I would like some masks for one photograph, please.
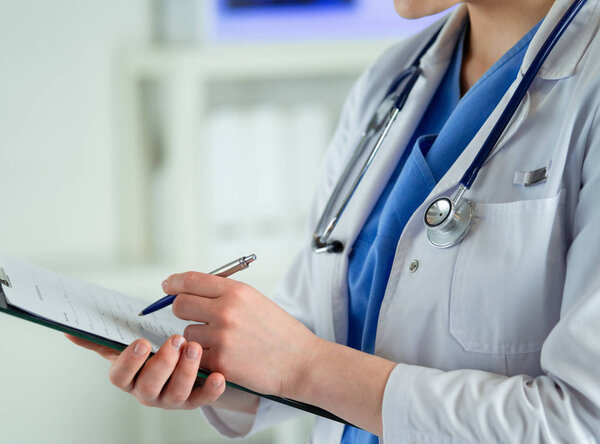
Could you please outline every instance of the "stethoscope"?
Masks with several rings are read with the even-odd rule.
[[[564,32],[587,0],[575,0],[561,18],[543,44],[517,86],[513,94],[472,162],[460,180],[457,190],[449,197],[439,197],[430,204],[424,214],[424,222],[428,239],[433,246],[440,248],[449,248],[461,242],[469,232],[474,220],[474,204],[463,196],[471,186],[520,104],[549,54]],[[420,65],[421,58],[433,44],[440,32],[441,28],[432,37],[418,54],[410,66],[395,79],[364,131],[352,156],[341,175],[322,213],[313,236],[312,248],[315,253],[329,252],[336,253],[343,251],[344,247],[340,241],[330,239],[332,232],[388,134],[390,129],[403,107],[421,72]],[[355,173],[357,164],[376,134],[379,134],[361,168]],[[355,178],[348,189],[351,176]]]

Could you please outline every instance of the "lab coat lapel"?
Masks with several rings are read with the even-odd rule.
[[[412,149],[406,146],[420,120],[448,66],[454,47],[459,36],[466,16],[466,9],[462,7],[453,11],[436,42],[421,61],[422,72],[409,95],[404,107],[388,134],[375,158],[356,191],[355,197],[351,199],[335,230],[335,238],[340,240],[346,247],[351,246],[358,235],[376,202],[387,183],[405,149]],[[388,78],[394,78],[397,73],[389,73]],[[346,254],[351,253],[347,247]]]
[[[356,191],[355,196],[351,199],[334,231],[333,237],[341,241],[346,248],[343,254],[338,255],[334,265],[333,282],[332,312],[334,323],[334,334],[337,342],[345,343],[347,338],[347,313],[348,307],[347,282],[347,272],[349,255],[353,244],[388,181],[404,150],[413,148],[406,146],[420,120],[448,66],[454,48],[466,18],[466,8],[460,7],[451,13],[436,42],[421,60],[422,73],[413,88],[401,112]],[[399,72],[386,73],[386,78],[393,79]]]

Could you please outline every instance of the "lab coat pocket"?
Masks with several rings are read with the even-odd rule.
[[[450,329],[453,336],[465,350],[484,353],[511,354],[538,352],[547,335],[558,320],[565,275],[565,243],[563,225],[564,189],[553,197],[504,203],[479,203],[475,205],[475,222],[471,231],[460,246],[454,269],[450,300]]]

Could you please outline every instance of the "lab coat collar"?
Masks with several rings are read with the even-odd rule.
[[[538,77],[550,80],[556,80],[573,75],[578,65],[598,28],[600,11],[599,0],[587,0],[586,4],[573,20],[549,55],[539,72]],[[421,60],[422,66],[437,64],[450,58],[454,47],[467,19],[467,5],[461,4],[446,18],[441,19],[440,22],[447,20],[436,42]],[[574,0],[556,0],[531,41],[525,55],[521,68],[522,75],[528,69],[547,37]]]
[[[538,74],[541,79],[556,80],[568,77],[574,74],[578,65],[597,30],[598,24],[599,0],[588,0],[568,27],[549,55]],[[566,11],[572,4],[574,0],[557,0],[554,4],[543,21],[538,31],[533,38],[525,55],[521,69],[522,74],[527,70],[546,39]]]
[[[420,64],[423,69],[433,66],[443,62],[448,62],[452,55],[458,39],[462,32],[468,18],[467,13],[467,7],[464,5],[460,5],[447,16],[441,19],[431,28],[436,30],[443,25],[439,35],[432,47],[425,53],[421,59]]]

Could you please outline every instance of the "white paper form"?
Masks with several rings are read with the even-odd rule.
[[[139,338],[145,338],[151,343],[154,353],[172,334],[182,334],[185,327],[194,322],[184,321],[174,316],[171,309],[167,308],[142,317],[137,315],[149,302],[73,278],[58,274],[31,264],[23,260],[0,255],[0,265],[8,276],[12,286],[3,288],[7,301],[12,305],[37,316],[127,345]]]

